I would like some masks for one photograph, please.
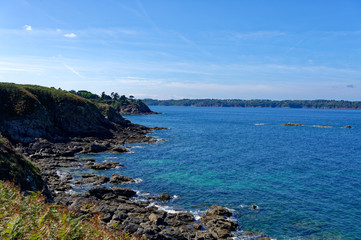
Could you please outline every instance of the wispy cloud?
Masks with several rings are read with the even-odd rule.
[[[68,38],[74,38],[78,36],[74,33],[68,33],[63,35]]]
[[[31,26],[29,25],[24,25],[23,28],[27,31],[32,31],[33,30]]]
[[[80,73],[70,66],[64,63],[63,62],[63,66],[73,73],[80,78],[84,78]]]
[[[229,38],[233,39],[234,40],[257,40],[261,39],[278,37],[286,35],[286,33],[285,32],[277,31],[257,31],[255,32],[229,32],[228,34]]]

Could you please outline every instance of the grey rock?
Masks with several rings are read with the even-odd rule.
[[[113,174],[110,179],[110,183],[120,184],[121,183],[131,182],[135,182],[135,180],[133,178],[125,176],[123,176],[119,174]]]

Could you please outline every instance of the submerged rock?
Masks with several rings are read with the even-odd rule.
[[[171,197],[170,196],[169,194],[160,194],[159,197],[154,197],[152,196],[147,199],[150,200],[156,200],[165,201],[169,201]]]
[[[294,123],[282,123],[283,126],[304,126],[302,124]]]

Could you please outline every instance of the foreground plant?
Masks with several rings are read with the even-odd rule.
[[[0,239],[29,239],[33,240],[42,239],[114,239],[124,240],[141,239],[121,232],[112,232],[108,230],[100,224],[100,215],[94,214],[80,215],[68,210],[65,206],[57,204],[45,203],[45,197],[38,193],[33,193],[25,197],[14,184],[0,181]]]

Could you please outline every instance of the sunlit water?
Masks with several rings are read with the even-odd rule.
[[[361,239],[361,110],[351,110],[276,109],[248,108],[203,108],[181,107],[150,107],[155,111],[165,113],[161,115],[135,116],[126,116],[132,122],[148,126],[167,127],[167,130],[156,131],[152,136],[167,140],[151,144],[134,144],[132,149],[133,153],[119,154],[100,154],[93,156],[99,161],[109,160],[121,162],[126,167],[99,172],[104,175],[116,173],[142,179],[140,183],[127,185],[143,194],[149,193],[154,194],[167,193],[178,196],[167,205],[175,209],[183,209],[199,214],[213,204],[222,205],[234,210],[234,215],[243,230],[261,232],[278,239]],[[281,125],[290,122],[301,123],[305,126],[298,127]],[[259,206],[260,210],[251,210],[251,204]],[[331,128],[320,128],[313,125],[327,125]],[[352,129],[340,128],[346,125],[351,125]]]

